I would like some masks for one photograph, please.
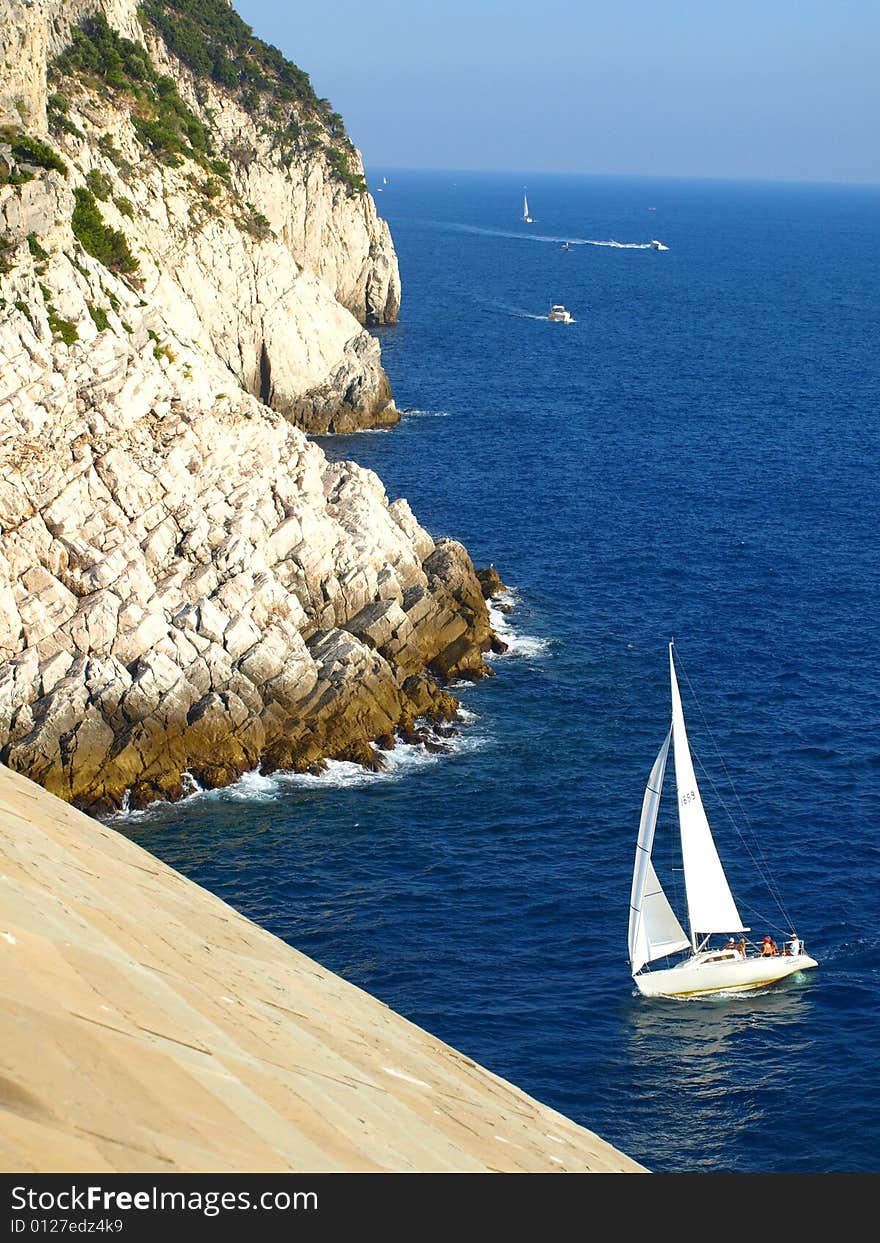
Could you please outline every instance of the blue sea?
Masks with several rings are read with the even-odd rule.
[[[477,566],[496,565],[513,609],[496,615],[510,648],[492,659],[496,676],[457,688],[466,716],[449,755],[397,748],[379,776],[337,763],[322,778],[253,774],[232,787],[115,822],[140,843],[283,938],[484,1065],[603,1137],[655,1172],[877,1172],[880,1168],[880,642],[880,418],[880,187],[374,170],[369,177],[398,249],[404,291],[400,323],[376,331],[403,420],[396,429],[319,440],[327,453],[377,470],[391,499],[404,495],[429,531],[462,540]],[[636,994],[627,962],[627,920],[635,842],[645,783],[670,718],[667,644],[673,636],[703,799],[741,912],[755,939],[797,930],[820,966],[765,992],[725,1000],[657,1001]],[[674,795],[666,794],[656,836],[673,839]],[[773,878],[782,913],[756,878],[756,859]],[[548,323],[550,303],[564,303],[575,323]],[[526,187],[534,223],[519,220]]]

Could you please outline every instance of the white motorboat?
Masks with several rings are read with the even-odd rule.
[[[698,788],[686,731],[671,642],[669,648],[672,722],[650,774],[644,796],[633,874],[629,922],[629,958],[633,979],[641,995],[678,998],[739,992],[769,986],[795,973],[819,966],[815,959],[806,954],[802,940],[792,932],[780,952],[768,935],[759,947],[745,940],[746,927],[741,919],[718,854]],[[686,934],[663,889],[651,859],[670,742],[673,746],[681,853],[690,936]],[[726,933],[730,940],[720,947],[711,947],[711,937]],[[666,965],[654,969],[651,964],[665,959]]]
[[[567,309],[562,304],[553,304],[550,309],[547,317],[549,321],[553,322],[570,323],[574,322],[573,318]]]
[[[667,251],[669,248],[660,241],[656,239],[652,239],[649,243],[649,247],[655,250],[662,251]]]

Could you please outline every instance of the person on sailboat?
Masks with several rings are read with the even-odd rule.
[[[745,958],[747,954],[745,938],[741,936],[741,937],[736,947],[741,956]]]
[[[763,940],[763,948],[762,946],[761,956],[778,956],[778,948],[776,944],[770,936],[765,936]]]
[[[796,933],[792,933],[789,941],[785,949],[785,953],[796,957],[800,952],[800,940]]]

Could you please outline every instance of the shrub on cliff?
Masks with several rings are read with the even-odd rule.
[[[325,153],[329,167],[333,176],[347,186],[350,194],[361,193],[366,190],[366,182],[362,176],[352,171],[350,165],[348,152],[341,148],[330,146],[325,149]]]
[[[80,338],[75,324],[59,316],[53,307],[48,306],[48,323],[53,335],[59,337],[68,347]]]
[[[96,198],[106,201],[109,197],[113,187],[112,181],[103,173],[97,170],[90,170],[86,177],[86,185]]]
[[[63,131],[81,139],[85,138],[82,131],[73,123],[68,115],[69,104],[65,96],[58,92],[54,92],[49,95],[47,102],[47,118],[50,129],[54,132]]]
[[[10,256],[14,248],[14,244],[11,238],[5,235],[0,235],[0,276],[10,272],[14,266]]]
[[[111,270],[125,274],[137,271],[140,262],[130,251],[127,240],[121,231],[113,229],[104,222],[94,196],[87,188],[79,187],[74,192],[76,203],[72,218],[72,231],[85,250]]]
[[[67,165],[57,153],[47,144],[41,140],[24,134],[8,134],[2,132],[0,138],[6,137],[10,144],[12,154],[18,162],[48,169],[53,169],[67,175]]]
[[[107,313],[103,308],[94,306],[91,304],[87,304],[87,308],[92,319],[99,331],[106,330],[109,326],[109,319]]]
[[[34,231],[27,235],[27,244],[30,252],[33,257],[40,261],[48,259],[48,254],[39,242]]]
[[[133,83],[148,83],[155,75],[146,50],[140,45],[122,37],[110,27],[102,14],[85,17],[80,27],[71,28],[71,45],[55,59],[55,67],[62,73],[69,74],[77,69],[103,78],[110,86],[119,89],[130,89]]]

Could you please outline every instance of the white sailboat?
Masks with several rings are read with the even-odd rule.
[[[523,206],[522,221],[528,223],[532,223],[533,219],[529,213],[528,201],[526,193],[524,191],[523,202]]]
[[[744,934],[750,931],[742,922],[719,857],[697,784],[685,725],[671,642],[669,648],[672,711],[672,723],[650,773],[644,797],[633,874],[629,923],[629,956],[633,979],[640,993],[646,996],[683,997],[736,992],[768,986],[798,971],[818,967],[817,961],[805,953],[803,943],[793,932],[780,953],[771,955],[745,941]],[[663,889],[652,862],[653,845],[670,742],[673,748],[689,935],[684,930]],[[731,941],[719,948],[710,947],[712,935],[728,934]],[[651,964],[684,953],[679,962],[652,969]],[[733,933],[740,936],[739,946],[733,944]]]

